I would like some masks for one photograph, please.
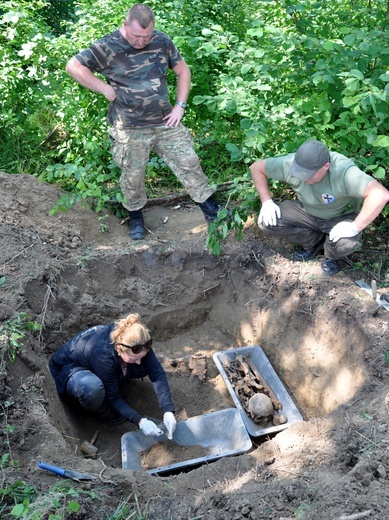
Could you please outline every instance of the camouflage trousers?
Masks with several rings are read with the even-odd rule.
[[[187,128],[181,124],[177,127],[170,128],[164,126],[152,128],[120,129],[113,127],[108,128],[112,144],[112,155],[115,162],[121,170],[120,185],[123,194],[126,200],[123,206],[130,211],[135,211],[142,208],[146,204],[147,196],[145,186],[145,172],[151,153],[153,149],[164,161],[183,185],[190,196],[196,203],[202,203],[216,191],[209,186],[208,178],[204,174],[198,157],[193,148],[193,141]]]

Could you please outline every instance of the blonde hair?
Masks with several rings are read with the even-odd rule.
[[[129,314],[128,316],[115,322],[115,327],[111,334],[111,339],[114,344],[122,344],[130,346],[133,346],[146,343],[151,337],[150,332],[146,325],[142,322],[138,314]]]

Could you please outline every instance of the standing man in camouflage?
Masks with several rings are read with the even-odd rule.
[[[135,240],[143,239],[146,234],[142,211],[147,199],[144,178],[150,154],[153,149],[158,153],[182,183],[192,199],[200,206],[208,223],[212,222],[221,208],[213,197],[214,189],[210,187],[193,147],[193,143],[188,129],[181,124],[190,88],[191,76],[190,69],[171,40],[166,34],[154,29],[154,12],[145,4],[134,4],[128,12],[122,27],[99,40],[90,47],[70,59],[66,69],[75,81],[92,91],[103,94],[110,103],[108,113],[109,132],[112,142],[112,154],[116,164],[121,168],[120,186],[125,198],[124,206],[129,213],[130,237]],[[177,77],[176,104],[172,107],[168,98],[167,73],[170,68]],[[100,73],[106,80],[101,79],[94,74]]]

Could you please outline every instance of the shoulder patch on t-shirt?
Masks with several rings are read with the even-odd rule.
[[[328,193],[323,193],[322,196],[323,203],[328,205],[333,203],[335,201],[335,197],[332,195]]]

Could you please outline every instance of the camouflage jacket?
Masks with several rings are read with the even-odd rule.
[[[121,34],[120,29],[112,33],[95,42],[92,46],[76,55],[79,62],[91,70],[104,76],[109,84],[116,90],[117,97],[110,105],[108,112],[108,123],[119,128],[140,127],[151,127],[164,124],[163,117],[170,113],[172,108],[168,98],[167,73],[169,68],[174,68],[182,59],[178,49],[167,35],[154,29],[150,42],[142,49],[134,49]]]

